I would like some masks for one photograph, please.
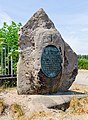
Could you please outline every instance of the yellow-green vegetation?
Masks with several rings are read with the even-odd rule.
[[[10,108],[10,109],[14,115],[14,120],[25,120],[24,113],[21,107],[21,106],[16,103],[15,103],[11,105]]]
[[[88,97],[83,97],[79,99],[75,96],[73,97],[71,98],[73,99],[71,99],[69,107],[66,111],[68,113],[80,114],[83,113],[88,113]]]
[[[4,102],[4,100],[2,99],[0,99],[0,116],[3,112],[5,107]]]

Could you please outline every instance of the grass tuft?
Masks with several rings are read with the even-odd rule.
[[[24,113],[21,107],[21,106],[16,103],[15,103],[11,105],[10,108],[10,109],[14,115],[14,120],[25,120],[24,115]]]
[[[3,112],[5,107],[4,102],[4,100],[2,99],[0,99],[0,116]]]
[[[67,112],[80,114],[83,113],[88,113],[88,97],[84,97],[79,99],[77,97],[73,97],[70,102],[69,108],[65,111]]]

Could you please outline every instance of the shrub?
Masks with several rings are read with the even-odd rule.
[[[78,68],[81,69],[87,69],[88,71],[88,59],[81,58],[81,60],[79,57],[78,62]]]

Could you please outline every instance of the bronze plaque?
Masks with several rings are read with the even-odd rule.
[[[60,51],[57,47],[53,45],[48,45],[50,46],[45,47],[42,54],[41,59],[41,68],[43,73],[48,77],[56,77],[60,72],[62,68],[61,66],[62,60],[61,56]]]

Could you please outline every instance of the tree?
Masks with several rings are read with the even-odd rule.
[[[4,48],[3,50],[4,47],[6,51],[6,65],[7,65],[8,63],[10,68],[11,59],[8,58],[12,57],[13,61],[13,64],[14,72],[16,72],[16,67],[18,59],[18,32],[20,28],[22,25],[21,23],[16,24],[16,23],[12,21],[11,25],[7,25],[7,24],[8,23],[4,22],[3,26],[0,30],[0,61],[3,53],[4,55],[5,53],[3,52]],[[4,60],[3,62],[4,64],[3,64],[3,68],[4,70],[6,66],[5,65],[4,66],[5,62]]]

